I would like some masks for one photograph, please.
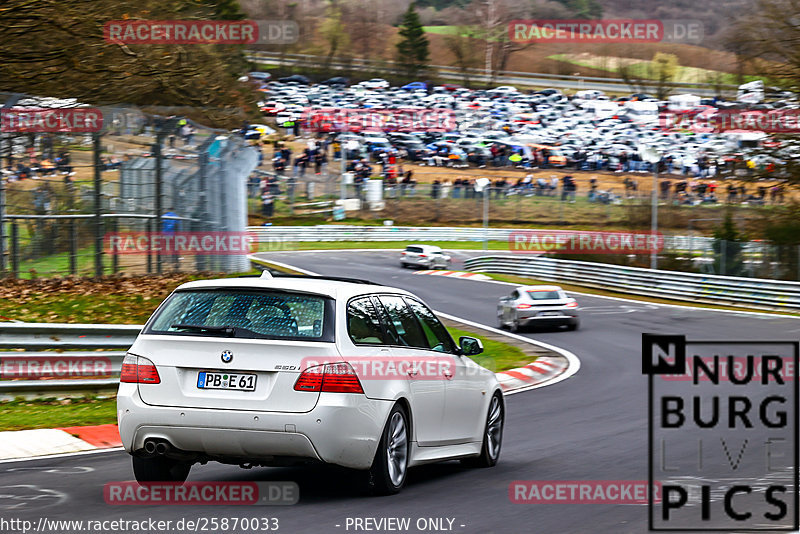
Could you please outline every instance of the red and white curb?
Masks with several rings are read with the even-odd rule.
[[[491,280],[491,277],[479,273],[459,271],[435,270],[423,270],[414,272],[414,274],[421,275],[435,275],[482,281]]]
[[[113,424],[106,425],[13,431],[6,431],[0,432],[0,460],[9,460],[83,452],[121,447],[122,445],[117,426]]]
[[[550,344],[477,323],[458,317],[434,310],[438,316],[468,325],[480,330],[485,330],[549,350],[557,354],[556,356],[542,356],[524,367],[495,373],[505,395],[510,395],[555,384],[575,375],[580,369],[581,363],[578,357],[570,351]]]
[[[542,356],[532,363],[520,368],[497,372],[496,376],[504,392],[506,392],[537,385],[556,377],[560,375],[566,371],[568,367],[568,362],[565,358]]]

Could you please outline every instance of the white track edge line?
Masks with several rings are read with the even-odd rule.
[[[101,448],[83,451],[36,456],[23,458],[12,458],[0,460],[0,464],[31,461],[36,460],[40,460],[55,459],[69,457],[103,453],[125,451],[124,447],[105,448]]]
[[[549,380],[545,380],[544,382],[514,389],[513,391],[505,392],[504,395],[509,395],[542,387],[560,382],[572,376],[578,372],[580,368],[580,360],[575,354],[565,349],[539,341],[507,332],[498,329],[434,310],[437,315],[475,327],[483,329],[544,348],[560,354],[567,359],[568,364],[567,368],[564,372]],[[314,272],[283,263],[265,259],[261,260],[282,267],[295,270],[312,276],[319,274]]]

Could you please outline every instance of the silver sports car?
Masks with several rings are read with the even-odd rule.
[[[512,332],[516,332],[528,326],[537,324],[548,325],[564,325],[569,330],[576,330],[579,326],[578,304],[576,300],[568,296],[560,286],[537,285],[535,286],[520,286],[516,288],[507,296],[500,298],[497,310],[499,328],[509,327]]]

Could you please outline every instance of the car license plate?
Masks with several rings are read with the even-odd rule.
[[[198,376],[197,385],[198,389],[220,389],[244,391],[255,391],[256,380],[257,376],[251,373],[234,373],[212,372],[199,372]]]
[[[560,316],[561,314],[560,312],[556,311],[546,311],[538,313],[541,316]]]

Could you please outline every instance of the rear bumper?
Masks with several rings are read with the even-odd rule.
[[[578,315],[575,311],[557,310],[562,315],[538,315],[539,311],[534,314],[533,313],[525,314],[519,314],[517,319],[518,319],[519,324],[524,325],[536,324],[540,323],[545,324],[571,324],[575,323],[579,320]],[[544,310],[547,311],[557,311],[555,310]]]
[[[366,469],[371,466],[386,419],[393,405],[392,401],[370,399],[362,395],[322,393],[315,408],[306,413],[266,412],[152,406],[142,402],[135,384],[121,384],[117,400],[117,411],[120,434],[124,448],[130,453],[142,450],[146,439],[154,438],[166,440],[179,451],[207,456],[213,459],[240,459],[244,462],[263,460],[268,461],[274,457],[293,457],[316,460],[357,469]]]
[[[413,266],[428,267],[432,267],[432,261],[427,259],[412,259],[404,258],[400,260],[404,265]]]

